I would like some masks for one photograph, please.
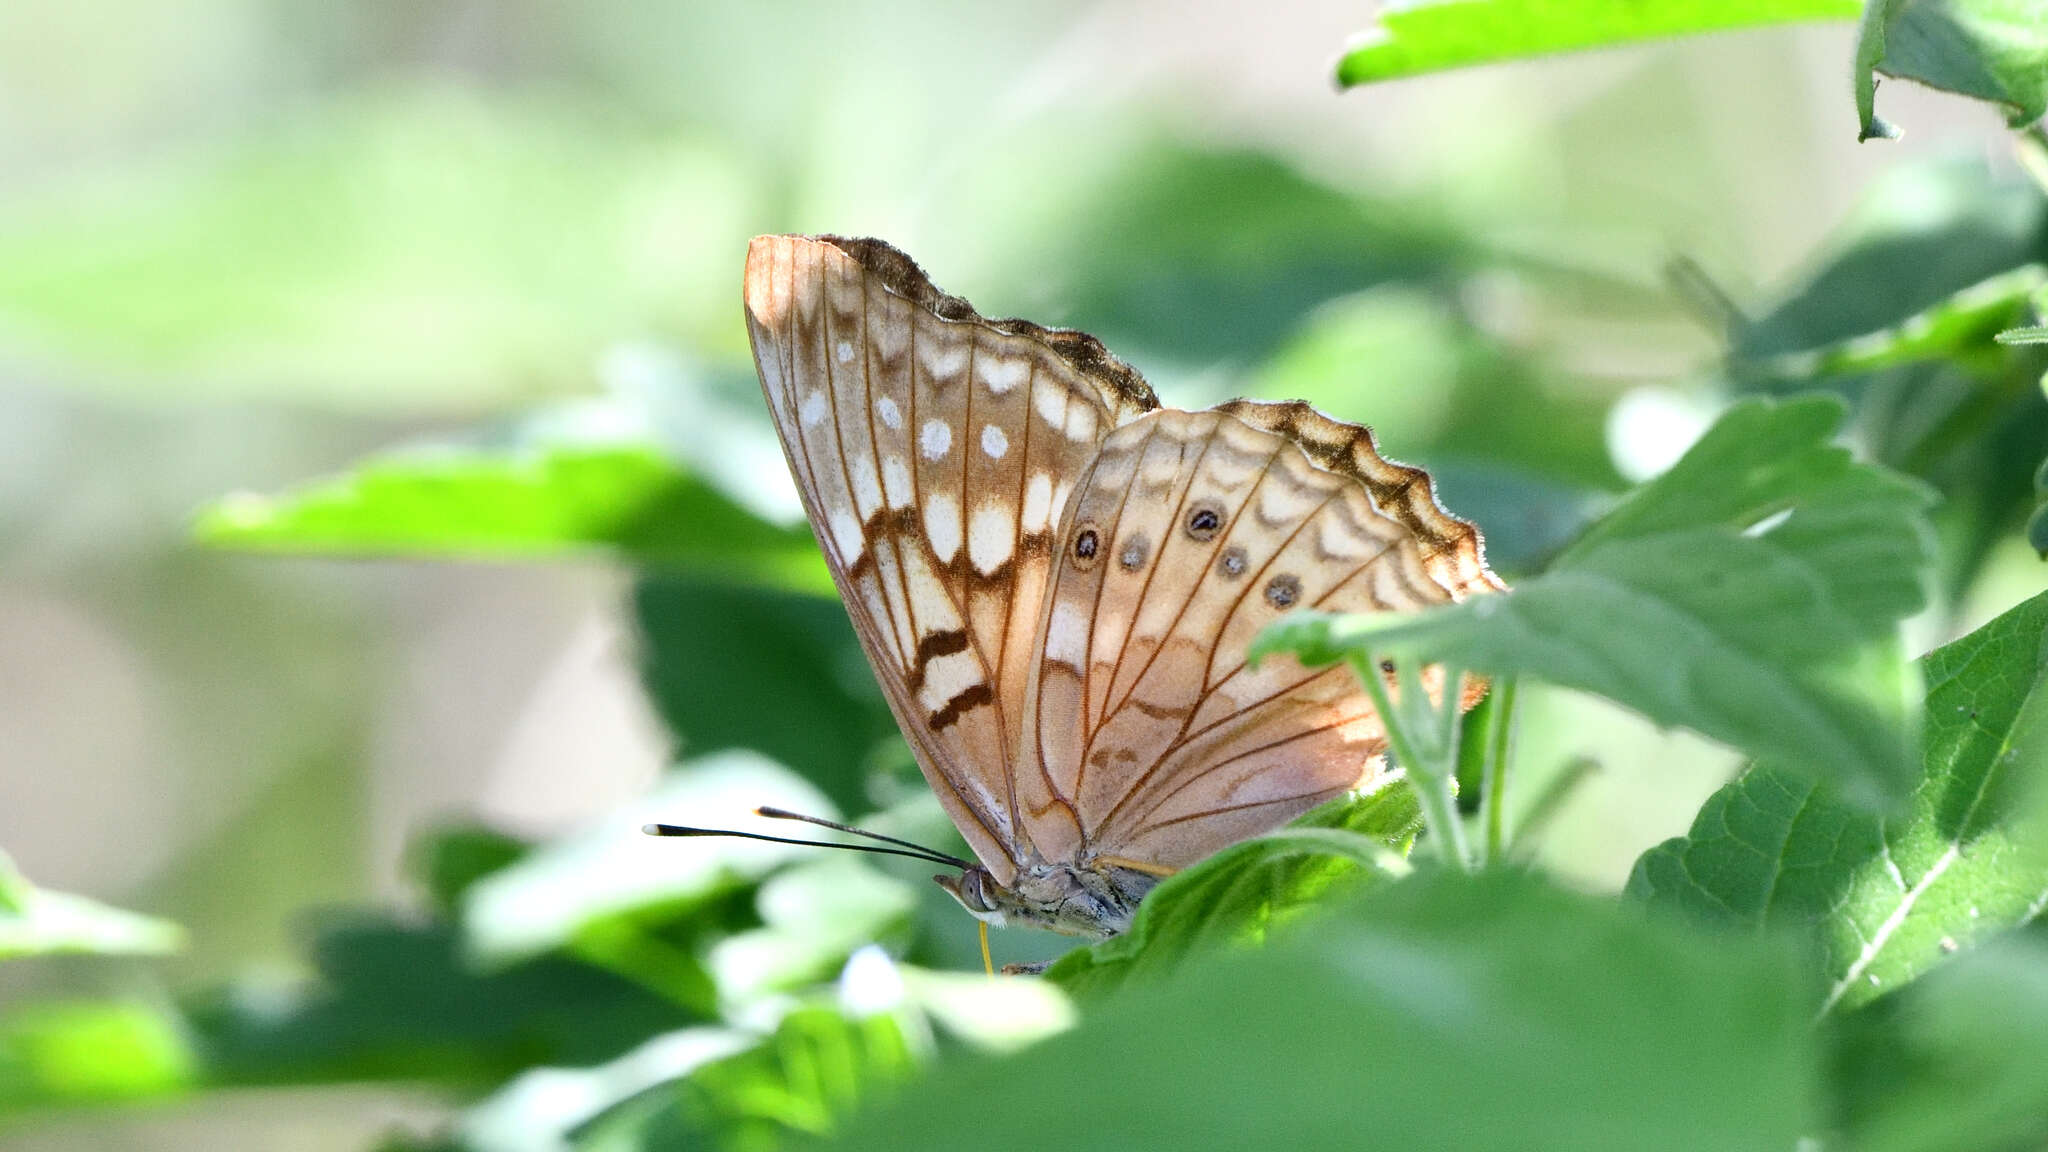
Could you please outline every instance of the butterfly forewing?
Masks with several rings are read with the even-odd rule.
[[[925,775],[976,853],[1000,883],[1011,881],[1021,849],[1015,758],[1056,532],[1065,503],[1105,435],[1156,404],[1142,380],[1087,336],[979,317],[964,302],[939,292],[906,256],[876,241],[774,236],[752,242],[746,271],[746,306],[757,366],[807,511],[864,647]]]

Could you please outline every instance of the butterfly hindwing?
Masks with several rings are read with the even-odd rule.
[[[1102,858],[1162,871],[1186,866],[1239,839],[1270,829],[1377,772],[1385,736],[1369,697],[1342,665],[1311,670],[1284,656],[1247,666],[1250,639],[1280,614],[1297,606],[1353,612],[1419,608],[1496,587],[1478,559],[1476,532],[1437,509],[1425,475],[1379,459],[1365,430],[1329,420],[1302,406],[1237,404],[1207,412],[1156,411],[1110,435],[1081,483],[1063,526],[1027,723],[1021,791],[1040,800],[1022,811],[1026,835],[1050,859]]]
[[[875,672],[928,780],[975,851],[999,882],[1009,882],[1019,852],[1015,756],[1056,529],[1065,502],[1104,436],[1157,403],[1141,379],[1088,336],[979,317],[965,302],[939,292],[909,258],[877,241],[767,235],[750,245],[746,275],[746,314],[763,387],[814,530]]]

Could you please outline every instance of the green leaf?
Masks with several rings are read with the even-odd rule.
[[[809,532],[765,522],[652,449],[635,445],[545,445],[508,451],[454,449],[402,452],[371,459],[349,474],[275,498],[244,494],[224,498],[202,512],[195,527],[199,540],[212,546],[271,552],[489,559],[552,557],[599,551],[630,562],[817,591],[830,587]]]
[[[2035,476],[2036,506],[2028,524],[2027,532],[2029,543],[2043,559],[2048,559],[2048,457],[2044,459]]]
[[[2012,326],[2033,313],[2036,299],[2048,284],[2048,267],[2031,264],[1997,274],[1963,289],[1894,326],[1779,358],[1768,366],[1772,371],[1789,378],[1862,373],[1933,360],[1977,361],[1978,370],[1994,370],[2006,357],[1999,346],[2026,342],[2007,338],[2018,329]]]
[[[198,1060],[174,1017],[160,1008],[131,1002],[47,1002],[26,1006],[0,1017],[0,1115],[32,1108],[143,1099],[173,1094],[192,1085]]]
[[[1194,366],[1263,360],[1318,304],[1377,285],[1415,282],[1438,285],[1440,296],[1454,296],[1453,275],[1479,261],[1471,238],[1453,227],[1426,201],[1364,196],[1311,179],[1274,156],[1247,150],[1206,151],[1155,145],[1136,149],[1095,181],[1050,234],[1021,242],[1010,274],[1017,282],[1059,286],[1046,300],[1058,318],[1096,334],[1126,357],[1157,372],[1163,361]]]
[[[2036,0],[1870,0],[1861,24],[1856,54],[1855,95],[1861,126],[1859,139],[1898,136],[1898,130],[1875,115],[1875,72],[2005,106],[2010,126],[2020,129],[2048,114],[2048,36],[2042,35],[2042,14]]]
[[[702,1021],[702,1016],[614,973],[554,954],[484,972],[478,971],[457,931],[443,923],[411,924],[380,915],[357,914],[332,920],[320,929],[311,951],[314,979],[286,987],[232,986],[195,1003],[188,1022],[203,1059],[202,1082],[210,1086],[304,1084],[391,1079],[428,1081],[465,1086],[496,1083],[536,1063],[585,1064],[606,1060],[656,1034]]]
[[[1337,83],[1345,87],[1471,65],[1680,36],[1796,21],[1851,19],[1860,11],[1856,0],[1643,0],[1619,4],[1608,0],[1394,0],[1382,10],[1379,26],[1352,41],[1337,63]]]
[[[1396,777],[1365,796],[1335,800],[1302,817],[1287,829],[1232,846],[1163,882],[1143,900],[1128,932],[1090,947],[1073,950],[1046,971],[1047,978],[1078,995],[1089,996],[1172,973],[1196,955],[1222,947],[1263,942],[1276,929],[1318,907],[1334,893],[1384,872],[1389,856],[1397,865],[1423,825],[1417,798],[1406,780]]]
[[[1213,953],[1165,983],[1134,986],[1094,1006],[1078,1028],[1007,1058],[942,1066],[903,1099],[851,1121],[838,1147],[854,1149],[1026,1149],[1452,1147],[1466,1150],[1787,1148],[1810,1129],[1812,1033],[1793,957],[1759,940],[1713,940],[1677,924],[1650,921],[1611,901],[1562,892],[1524,875],[1420,873],[1345,899],[1324,917],[1262,950]]]
[[[1976,285],[1991,283],[2025,265],[2048,262],[2048,197],[2031,181],[1994,174],[1982,161],[1950,159],[1903,166],[1879,179],[1859,203],[1849,226],[1833,239],[1825,262],[1761,316],[1739,323],[1731,336],[1731,355],[1740,370],[1781,357],[1845,344],[1888,330],[1904,330],[1915,317],[1936,313]]]
[[[685,764],[648,796],[611,815],[603,823],[557,839],[471,885],[462,896],[462,919],[470,955],[494,966],[569,946],[594,924],[644,910],[661,910],[675,917],[697,911],[735,887],[753,884],[806,851],[792,846],[737,839],[677,840],[645,836],[640,827],[651,822],[741,826],[763,804],[830,816],[832,806],[814,787],[779,765],[748,753],[729,752]]]
[[[63,953],[112,954],[163,954],[180,950],[185,936],[177,924],[111,907],[88,898],[36,888],[20,875],[4,852],[0,854],[0,959]]]
[[[1843,411],[1832,397],[1806,397],[1780,402],[1750,400],[1734,405],[1670,472],[1638,490],[1595,525],[1546,572],[1510,592],[1415,616],[1291,614],[1266,631],[1255,651],[1294,651],[1307,660],[1413,658],[1495,675],[1526,675],[1612,699],[1662,724],[1687,727],[1739,749],[1836,780],[1864,799],[1905,791],[1915,774],[1905,744],[1903,662],[1896,656],[1895,623],[1920,608],[1931,543],[1924,518],[1927,493],[1904,478],[1855,462],[1828,441]]]
[[[2048,1145],[2048,974],[2048,942],[2035,935],[1998,940],[1893,996],[1839,1019],[1827,1033],[1834,1055],[1830,1079],[1835,1099],[1835,1127],[1858,1152],[1945,1152],[1952,1149],[2021,1149]]]
[[[2035,917],[2048,903],[2048,867],[2025,820],[2014,820],[2013,795],[2048,763],[2048,594],[2041,595],[1922,660],[1928,689],[1923,736],[1924,774],[1904,814],[1887,818],[1844,804],[1825,788],[1774,766],[1756,766],[1708,800],[1687,836],[1662,843],[1639,859],[1628,884],[1632,895],[1711,920],[1756,928],[1793,928],[1813,938],[1826,979],[1823,1008],[1853,1007],[1918,977],[1948,954]]]
[[[636,586],[634,610],[641,637],[642,680],[661,715],[692,757],[734,747],[754,749],[800,772],[849,814],[870,808],[868,780],[882,742],[899,739],[896,726],[842,605],[836,600],[699,579],[648,577]],[[758,799],[737,810],[748,812]]]

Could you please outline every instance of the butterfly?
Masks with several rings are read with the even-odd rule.
[[[1369,430],[1331,419],[1305,404],[1235,400],[1202,412],[1163,408],[1141,375],[1085,333],[981,316],[966,301],[942,292],[908,256],[880,240],[780,235],[754,238],[745,265],[744,307],[759,378],[810,522],[868,659],[923,774],[978,860],[937,881],[983,923],[1021,922],[1088,938],[1120,934],[1158,880],[1385,773],[1385,732],[1369,697],[1345,665],[1311,669],[1283,656],[1248,662],[1251,639],[1280,614],[1298,608],[1359,612],[1415,609],[1504,588],[1486,566],[1480,532],[1439,508],[1427,473],[1380,457]]]

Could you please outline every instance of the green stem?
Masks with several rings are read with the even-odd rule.
[[[1511,676],[1498,679],[1492,689],[1492,703],[1482,762],[1480,813],[1483,834],[1482,863],[1490,866],[1502,861],[1505,850],[1504,819],[1504,796],[1515,714],[1517,681]]]
[[[1450,746],[1447,750],[1428,726],[1438,718],[1408,665],[1398,665],[1403,691],[1402,708],[1397,711],[1373,657],[1351,657],[1352,669],[1373,699],[1387,734],[1389,746],[1414,787],[1430,838],[1447,867],[1466,873],[1472,869],[1455,797],[1456,727],[1450,728]],[[1414,737],[1427,734],[1438,747],[1422,748]],[[1455,697],[1445,703],[1455,715],[1457,705]]]

